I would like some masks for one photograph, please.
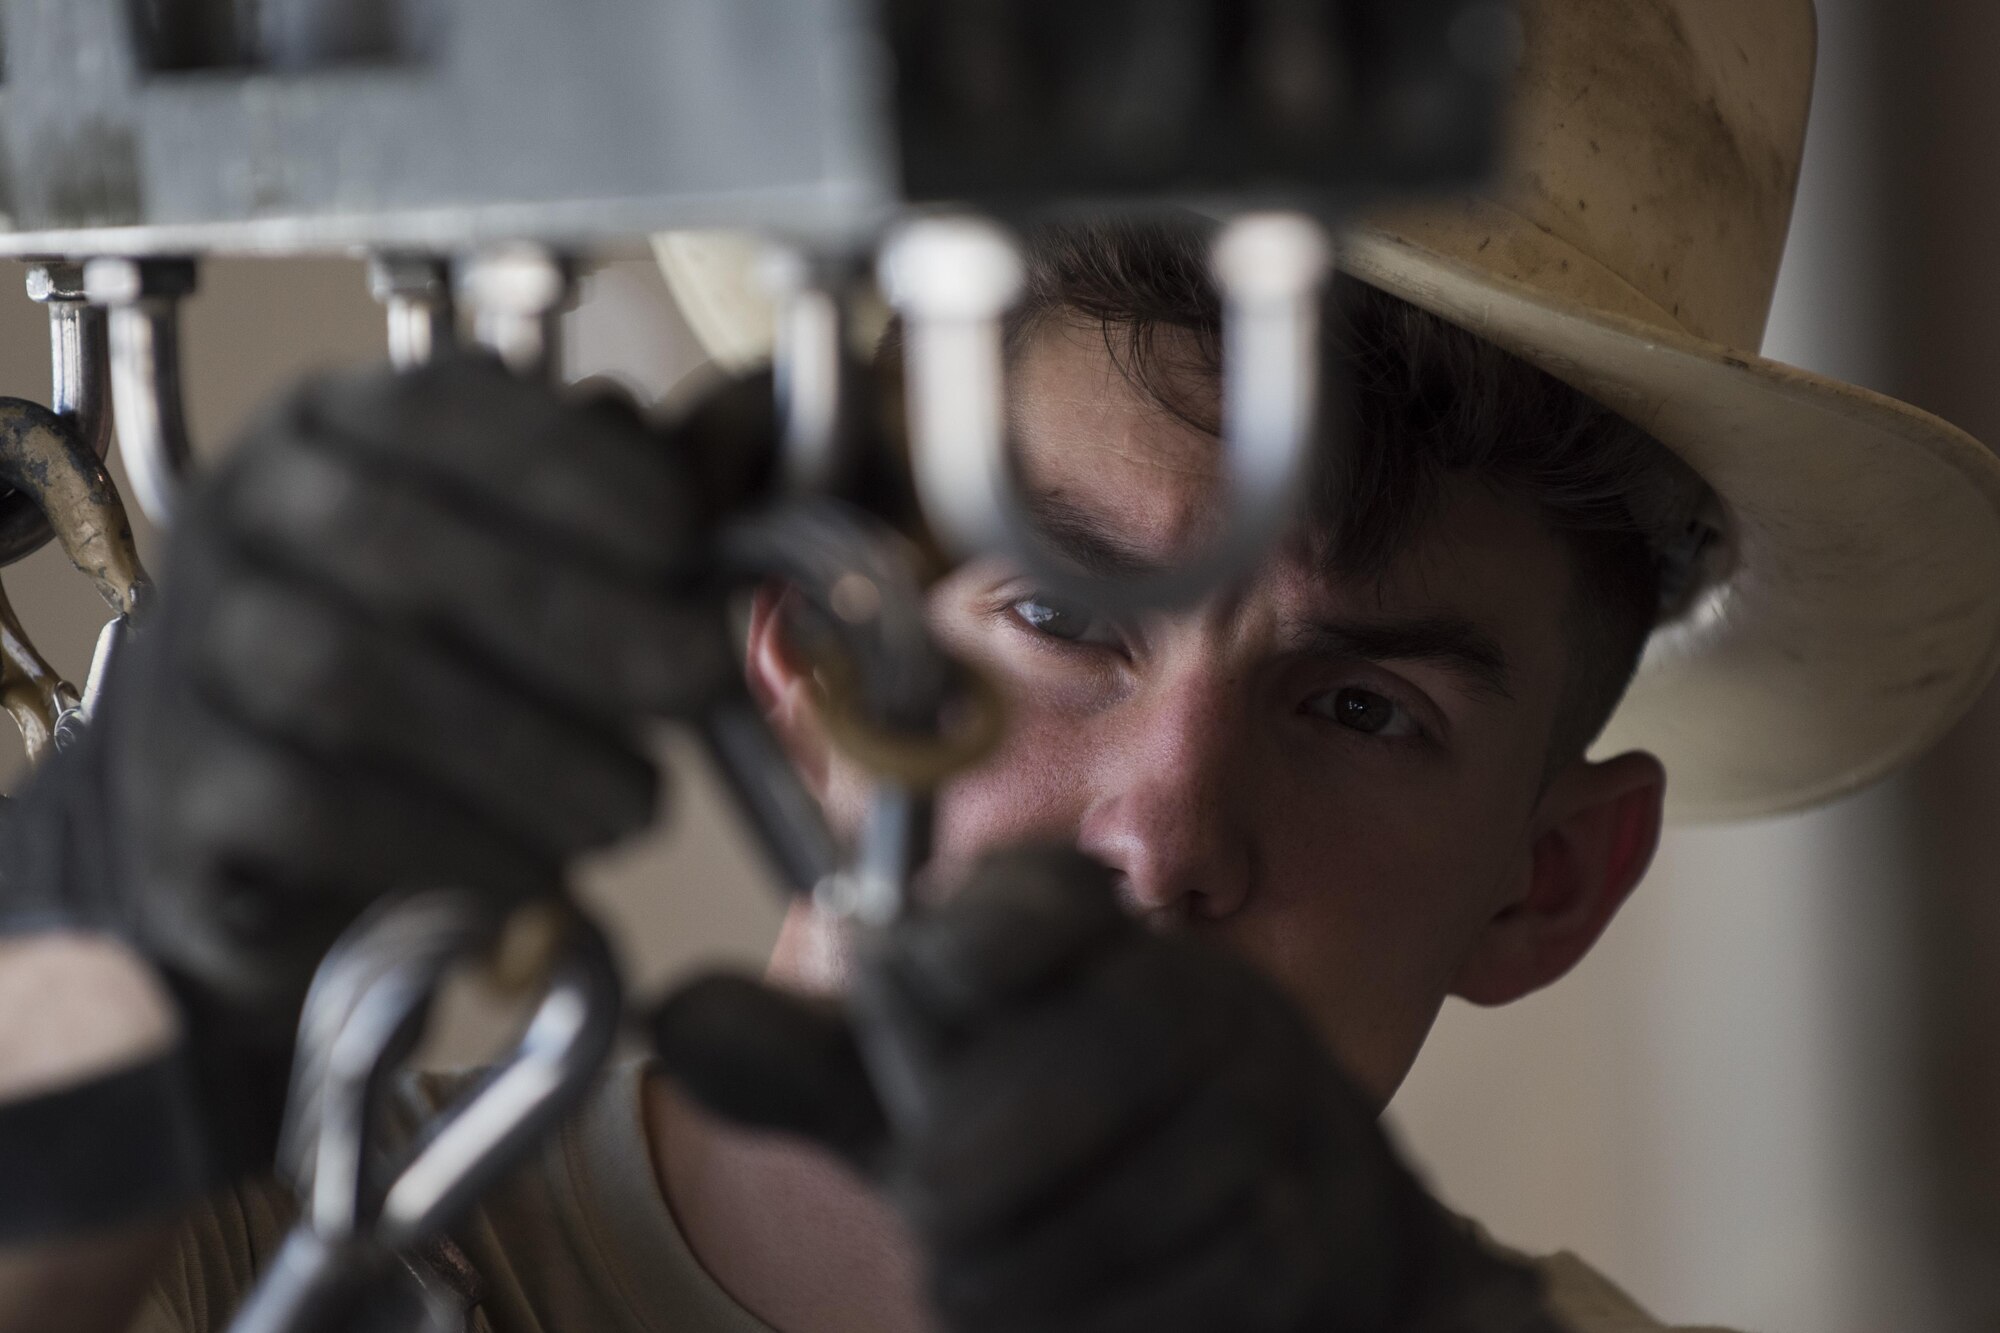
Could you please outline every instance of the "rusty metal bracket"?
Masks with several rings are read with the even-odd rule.
[[[129,518],[105,467],[70,419],[31,401],[0,399],[0,483],[9,486],[43,517],[73,563],[91,579],[113,616],[106,635],[115,640],[151,586],[135,546]],[[67,721],[85,714],[109,654],[102,639],[86,689],[80,694],[39,654],[0,592],[0,703],[19,726],[32,763],[45,755]]]

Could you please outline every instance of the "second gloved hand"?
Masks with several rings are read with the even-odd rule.
[[[1397,1159],[1368,1106],[1291,1003],[1254,969],[1190,940],[1150,935],[1120,912],[1103,868],[1070,852],[1029,852],[990,859],[948,904],[877,939],[855,982],[851,1031],[831,1011],[728,977],[699,982],[667,1003],[655,1025],[664,1066],[718,1112],[826,1141],[879,1180],[923,1247],[936,1311],[955,1333],[1239,1330],[1245,1333],[1412,1329],[1521,1330],[1544,1327],[1533,1279],[1487,1252],[1447,1215]]]

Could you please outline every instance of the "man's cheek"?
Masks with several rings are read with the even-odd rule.
[[[1454,805],[1384,796],[1381,783],[1322,784],[1315,792],[1301,780],[1274,784],[1258,803],[1262,874],[1243,910],[1204,929],[1212,939],[1253,963],[1280,983],[1351,1062],[1364,1066],[1370,1078],[1400,1077],[1401,1064],[1421,1040],[1470,942],[1490,916],[1494,868],[1510,850],[1488,814],[1469,798]]]

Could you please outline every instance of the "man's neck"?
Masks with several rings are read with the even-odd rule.
[[[894,1212],[861,1180],[830,1156],[798,1141],[742,1131],[707,1114],[663,1081],[649,1078],[645,1100],[646,1127],[657,1182],[695,1259],[733,1299],[780,1333],[928,1333],[932,1326],[921,1302],[916,1253]]]

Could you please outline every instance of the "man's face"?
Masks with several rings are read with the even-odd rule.
[[[1448,490],[1434,518],[1378,581],[1342,579],[1297,554],[1276,554],[1236,599],[1120,622],[1049,598],[1015,572],[988,562],[964,567],[934,591],[934,628],[944,644],[996,677],[1011,702],[1009,735],[999,753],[941,794],[938,833],[940,877],[987,848],[1028,839],[1070,841],[1116,869],[1130,907],[1160,925],[1189,930],[1254,961],[1296,998],[1364,1087],[1384,1101],[1402,1078],[1475,942],[1526,891],[1547,744],[1565,670],[1566,555],[1530,510],[1468,483]],[[1098,330],[1057,326],[1038,335],[1015,366],[1016,429],[1028,484],[1065,531],[1127,561],[1169,562],[1203,540],[1224,490],[1215,440],[1167,415],[1114,366]],[[835,761],[827,792],[837,817],[852,818],[866,789],[859,775]]]

